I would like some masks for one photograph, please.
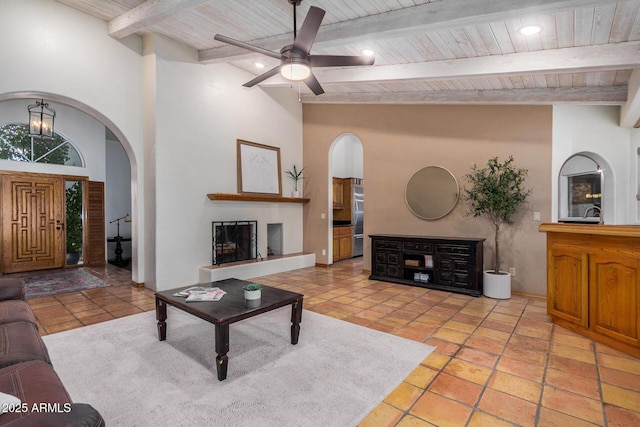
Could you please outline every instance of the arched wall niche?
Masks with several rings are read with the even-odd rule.
[[[613,169],[604,157],[596,153],[588,151],[582,151],[570,155],[564,162],[559,172],[558,179],[558,218],[560,222],[598,223],[613,224],[615,217],[615,181],[616,177]]]

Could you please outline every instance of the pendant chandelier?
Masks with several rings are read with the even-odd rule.
[[[28,106],[29,116],[29,136],[44,139],[52,139],[54,135],[54,119],[56,114],[55,110],[51,109],[48,103],[45,103],[43,99],[39,100],[36,100],[36,103]]]

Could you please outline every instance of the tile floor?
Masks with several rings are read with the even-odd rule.
[[[543,298],[514,295],[509,301],[479,298],[371,280],[362,272],[362,262],[357,259],[336,263],[332,268],[309,268],[263,277],[258,280],[266,285],[292,290],[305,294],[305,309],[435,346],[436,350],[428,357],[382,402],[360,423],[361,427],[460,426],[640,426],[640,360],[551,324],[546,315],[546,303]],[[53,333],[147,310],[154,309],[153,291],[130,286],[130,272],[111,266],[91,271],[114,285],[110,287],[28,300],[40,322],[42,334]]]
[[[155,309],[154,292],[145,288],[133,286],[131,280],[131,272],[111,265],[105,267],[95,268],[84,267],[86,271],[90,272],[110,284],[111,286],[36,298],[27,300],[35,314],[41,334],[45,335],[109,320],[125,316]]]

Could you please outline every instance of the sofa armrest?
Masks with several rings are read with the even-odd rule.
[[[61,411],[57,412],[32,412],[28,415],[7,424],[2,425],[9,427],[105,427],[106,423],[98,411],[94,409],[91,405],[82,403],[74,403],[70,405],[70,410],[66,413],[63,406]]]
[[[18,278],[0,278],[0,301],[5,300],[20,299],[24,299],[25,296],[24,289],[25,284],[23,280]]]

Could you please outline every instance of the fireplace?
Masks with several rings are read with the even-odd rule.
[[[213,247],[212,261],[214,265],[219,265],[225,263],[256,259],[257,251],[257,221],[221,221],[212,223]]]

